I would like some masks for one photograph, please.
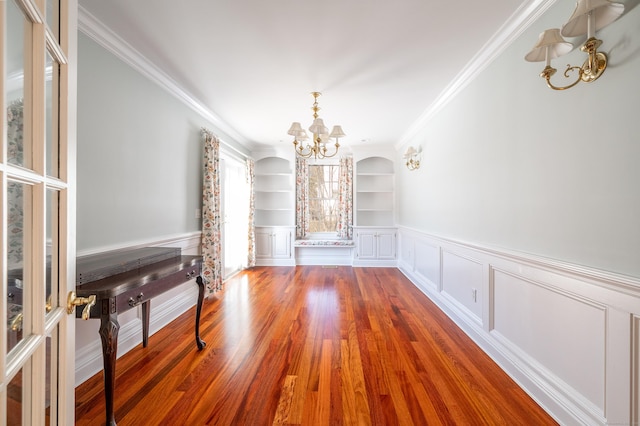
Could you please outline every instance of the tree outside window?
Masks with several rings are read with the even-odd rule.
[[[309,165],[309,213],[310,217],[309,232],[336,232],[337,227],[339,203],[339,165]]]

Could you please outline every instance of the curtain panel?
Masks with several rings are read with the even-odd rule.
[[[248,228],[248,248],[247,267],[254,267],[256,263],[255,240],[255,162],[251,159],[246,159],[246,170],[249,193],[249,205]]]
[[[220,162],[219,154],[220,144],[219,139],[206,129],[202,129],[204,140],[203,206],[202,241],[203,267],[203,278],[206,283],[207,296],[222,288],[222,274],[223,276],[221,257],[222,252],[221,237],[221,215]]]
[[[310,219],[308,202],[309,188],[308,163],[306,159],[296,156],[296,239],[304,239],[309,230],[309,225]]]
[[[340,159],[339,178],[338,182],[339,190],[339,206],[337,226],[337,232],[338,238],[345,239],[351,239],[353,235],[353,161],[352,157],[345,157]]]

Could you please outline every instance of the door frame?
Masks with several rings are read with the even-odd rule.
[[[3,119],[2,144],[2,155],[0,160],[2,223],[5,230],[8,223],[7,185],[10,180],[27,185],[31,190],[22,207],[26,211],[23,241],[24,257],[22,266],[29,291],[25,291],[21,302],[24,316],[22,338],[12,351],[8,353],[6,326],[0,334],[0,413],[7,413],[8,385],[17,374],[21,374],[20,392],[23,424],[46,424],[47,361],[51,368],[49,419],[50,424],[73,425],[75,420],[75,315],[67,314],[66,304],[67,294],[75,289],[76,170],[77,72],[77,27],[78,7],[77,0],[0,0],[0,17],[3,23],[0,38],[0,67],[2,75],[0,104],[5,112],[7,107],[7,65],[4,60],[7,40],[5,36],[6,8],[10,2],[16,5],[30,25],[24,30],[22,76],[25,111],[24,134],[25,147],[30,147],[29,162],[20,167],[7,163],[7,128]],[[51,306],[45,310],[47,296],[46,292],[47,202],[48,193],[56,194],[50,206],[55,213],[51,222]],[[47,142],[47,93],[45,89],[47,53],[49,58],[59,66],[51,68],[57,72],[51,80],[52,135]],[[2,298],[7,301],[8,286],[7,237],[4,231],[0,259],[2,271]],[[51,155],[58,167],[51,177],[47,173],[47,143],[56,146],[57,158]],[[1,303],[0,314],[7,316],[6,303]],[[7,414],[1,414],[0,426],[7,423]]]

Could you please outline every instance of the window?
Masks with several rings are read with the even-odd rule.
[[[337,227],[339,204],[339,165],[309,165],[309,214],[310,218],[309,229],[310,233],[331,232],[335,234]]]

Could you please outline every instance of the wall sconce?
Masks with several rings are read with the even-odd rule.
[[[406,161],[407,168],[411,171],[418,169],[420,166],[421,152],[421,148],[416,149],[411,146],[407,148],[403,157]]]
[[[588,83],[594,81],[603,73],[607,66],[607,55],[596,50],[602,44],[601,40],[595,38],[595,32],[616,20],[624,12],[624,5],[620,3],[614,3],[608,0],[578,0],[576,7],[568,22],[563,25],[561,30],[557,29],[549,29],[540,34],[538,41],[532,50],[525,56],[525,60],[532,62],[546,61],[546,66],[539,76],[546,80],[548,87],[555,90],[567,90],[582,81]],[[549,81],[557,70],[550,65],[550,61],[569,52],[573,49],[573,45],[565,40],[561,36],[570,37],[580,36],[587,33],[587,39],[580,49],[589,56],[582,66],[574,66],[568,65],[563,75],[569,79],[571,72],[578,72],[577,79],[572,83],[566,86],[555,86]]]

